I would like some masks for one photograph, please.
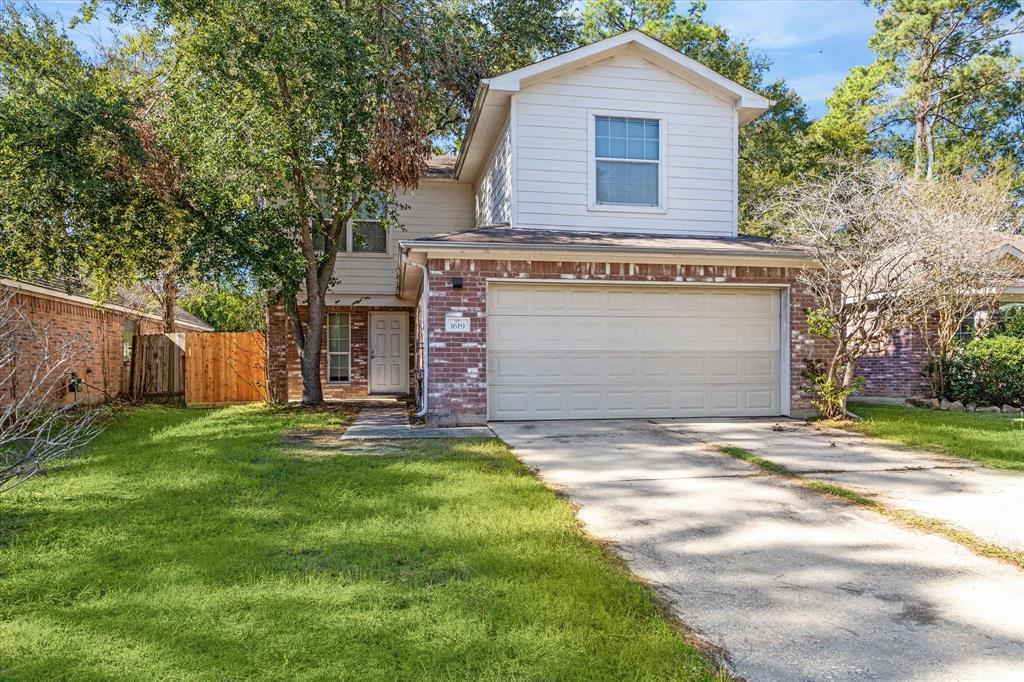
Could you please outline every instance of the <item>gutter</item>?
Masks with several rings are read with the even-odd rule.
[[[461,172],[465,157],[465,152],[469,147],[483,107],[484,100],[489,89],[489,82],[486,80],[482,80],[479,85],[474,101],[469,122],[466,131],[460,144],[458,157],[453,172],[453,179],[458,180]]]
[[[409,265],[418,268],[422,273],[422,288],[421,303],[423,307],[422,320],[422,329],[423,349],[422,353],[423,387],[421,399],[421,407],[416,416],[424,419],[428,409],[429,347],[429,278],[426,265],[407,261]]]

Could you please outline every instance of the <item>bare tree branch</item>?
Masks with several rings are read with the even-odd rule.
[[[14,290],[0,287],[0,493],[7,491],[40,473],[51,462],[68,456],[92,439],[99,431],[97,419],[100,412],[73,404],[61,404],[60,399],[71,378],[72,360],[80,350],[74,341],[58,342],[51,338],[48,328],[38,329],[17,309]]]

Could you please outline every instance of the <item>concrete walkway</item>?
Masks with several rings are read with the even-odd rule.
[[[881,441],[839,430],[814,427],[803,422],[760,419],[743,420],[684,420],[658,423],[691,438],[744,448],[797,472],[842,485],[892,506],[930,516],[971,532],[984,539],[1015,550],[1024,550],[1024,474],[987,468],[967,460],[889,446]]]
[[[749,680],[1024,680],[1024,573],[1006,564],[976,556],[958,544],[891,524],[878,514],[802,488],[654,424],[640,421],[576,422],[494,423],[492,427],[527,465],[536,468],[547,483],[564,491],[579,508],[579,517],[591,533],[611,543],[639,576],[655,585],[682,621],[709,641],[724,648],[734,671]]]
[[[448,428],[412,427],[409,422],[408,411],[405,406],[392,406],[382,407],[370,406],[362,408],[354,421],[341,436],[341,440],[432,438],[471,437],[494,437],[493,431],[486,427],[460,427]]]

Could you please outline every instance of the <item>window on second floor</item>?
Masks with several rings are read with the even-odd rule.
[[[658,119],[651,119],[604,115],[596,115],[594,121],[594,135],[595,202],[599,205],[612,205],[656,207],[660,205],[659,189],[660,185],[660,148],[661,124]]]
[[[388,247],[387,232],[382,221],[377,213],[377,206],[364,204],[360,208],[356,217],[350,221],[340,236],[338,247],[338,252],[367,253],[387,253]],[[325,221],[330,218],[331,210],[330,198],[324,190],[315,190],[316,201],[320,207],[322,216]],[[314,234],[314,249],[321,252],[325,247],[325,239],[322,232]]]

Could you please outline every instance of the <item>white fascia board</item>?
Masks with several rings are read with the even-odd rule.
[[[549,77],[553,74],[565,70],[574,69],[602,58],[610,51],[631,45],[641,48],[644,52],[667,68],[680,70],[687,76],[714,91],[727,95],[742,109],[755,109],[766,110],[773,104],[770,100],[738,84],[676,50],[638,30],[632,30],[552,57],[486,81],[488,89],[512,92],[518,92],[524,85],[536,79]]]

